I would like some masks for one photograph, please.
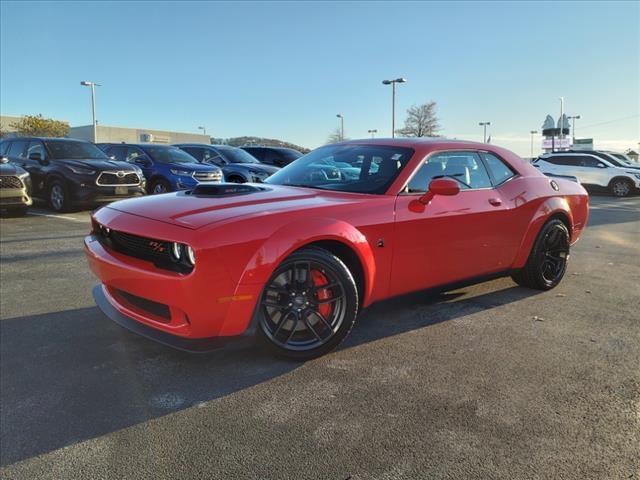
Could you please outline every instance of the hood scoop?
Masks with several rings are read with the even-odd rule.
[[[189,191],[185,192],[185,195],[213,197],[227,197],[262,192],[266,190],[266,188],[261,188],[256,186],[244,184],[222,183],[220,184],[201,184]]]

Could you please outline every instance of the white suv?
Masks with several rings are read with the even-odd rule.
[[[586,186],[604,187],[610,190],[613,195],[621,197],[627,196],[635,189],[640,189],[640,169],[629,167],[615,165],[613,161],[607,159],[602,155],[597,155],[589,153],[557,152],[541,156],[532,163],[544,173],[573,176],[577,178],[580,183]]]

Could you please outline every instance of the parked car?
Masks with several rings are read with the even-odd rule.
[[[614,196],[625,197],[640,187],[640,171],[629,167],[615,165],[613,160],[604,155],[598,155],[594,153],[576,152],[557,152],[540,156],[534,161],[533,165],[545,173],[574,176],[584,185],[599,188],[607,188]]]
[[[10,163],[7,157],[2,156],[0,159],[0,208],[15,214],[24,215],[27,211],[32,202],[30,194],[31,184],[29,173],[25,170],[18,166]]]
[[[251,145],[249,146],[242,146],[241,148],[263,163],[279,167],[283,167],[303,156],[301,152],[290,148],[267,146],[255,146]]]
[[[255,158],[243,150],[235,147],[223,145],[185,144],[178,144],[177,147],[183,150],[204,164],[216,165],[221,168],[224,174],[226,181],[233,183],[243,183],[247,182],[260,183],[280,169],[276,167],[262,164]]]
[[[603,152],[612,156],[620,162],[624,166],[631,167],[635,169],[640,169],[640,165],[638,162],[634,162],[630,157],[625,154],[617,152],[607,151]]]
[[[302,360],[332,351],[348,334],[361,310],[374,302],[414,291],[509,275],[520,285],[545,291],[557,286],[565,274],[571,245],[575,243],[588,222],[588,194],[580,184],[558,178],[550,178],[509,151],[493,145],[438,139],[384,139],[348,142],[321,147],[272,175],[264,184],[199,186],[191,192],[164,195],[153,200],[126,200],[93,213],[93,232],[84,240],[89,264],[102,283],[93,290],[98,306],[113,320],[149,338],[186,350],[207,351],[227,342],[251,339],[255,335],[276,353]],[[362,173],[357,179],[325,177],[313,174],[327,159],[354,165],[360,157]],[[369,166],[377,161],[375,173]]]
[[[1,149],[12,163],[19,166],[29,172],[32,185],[32,196],[46,200],[52,209],[59,212],[67,210],[73,206],[80,207],[89,207],[128,197],[145,195],[145,180],[140,168],[134,165],[111,160],[98,148],[92,143],[80,140],[64,138],[13,138],[3,141]]]
[[[570,153],[576,153],[580,154],[584,153],[596,156],[602,159],[616,167],[629,168],[635,170],[640,170],[640,165],[636,164],[628,163],[628,159],[624,155],[606,151],[585,151],[569,150]]]
[[[148,192],[156,194],[180,190],[184,190],[193,188],[201,183],[220,183],[224,181],[222,170],[216,166],[201,164],[189,154],[174,146],[153,144],[104,144],[102,147],[107,155],[121,161],[125,161],[139,166],[144,173],[148,183]]]

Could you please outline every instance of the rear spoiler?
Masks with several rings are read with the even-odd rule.
[[[549,177],[562,179],[572,181],[576,183],[580,183],[577,178],[578,177],[566,175],[562,175],[544,172],[541,172],[545,175]]]

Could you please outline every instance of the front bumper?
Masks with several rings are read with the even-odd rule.
[[[170,347],[191,353],[206,353],[224,348],[240,348],[252,345],[255,341],[254,329],[247,329],[244,334],[230,337],[191,338],[176,336],[158,329],[147,326],[125,315],[114,306],[115,300],[109,295],[108,291],[104,285],[96,285],[93,290],[93,296],[98,307],[108,318],[130,331],[144,337]]]
[[[28,194],[26,189],[15,188],[2,188],[0,191],[0,208],[23,207],[32,205],[32,199]]]
[[[125,214],[107,207],[97,211],[94,215],[96,221],[114,230],[137,234],[144,232],[157,232],[165,240],[191,244],[196,251],[197,263],[193,270],[186,274],[162,269],[150,262],[114,251],[103,245],[93,234],[85,237],[85,250],[90,268],[101,281],[101,288],[107,303],[121,315],[148,328],[182,339],[201,341],[215,337],[230,337],[253,334],[254,324],[254,309],[261,292],[261,285],[240,285],[233,281],[214,250],[202,249],[194,239],[195,231],[149,219]],[[111,319],[110,309],[102,308]],[[168,343],[165,338],[161,343]]]
[[[109,186],[99,186],[94,183],[71,184],[71,201],[76,205],[95,205],[104,204],[123,199],[141,196],[145,195],[146,192],[143,184],[136,186],[125,187]]]

